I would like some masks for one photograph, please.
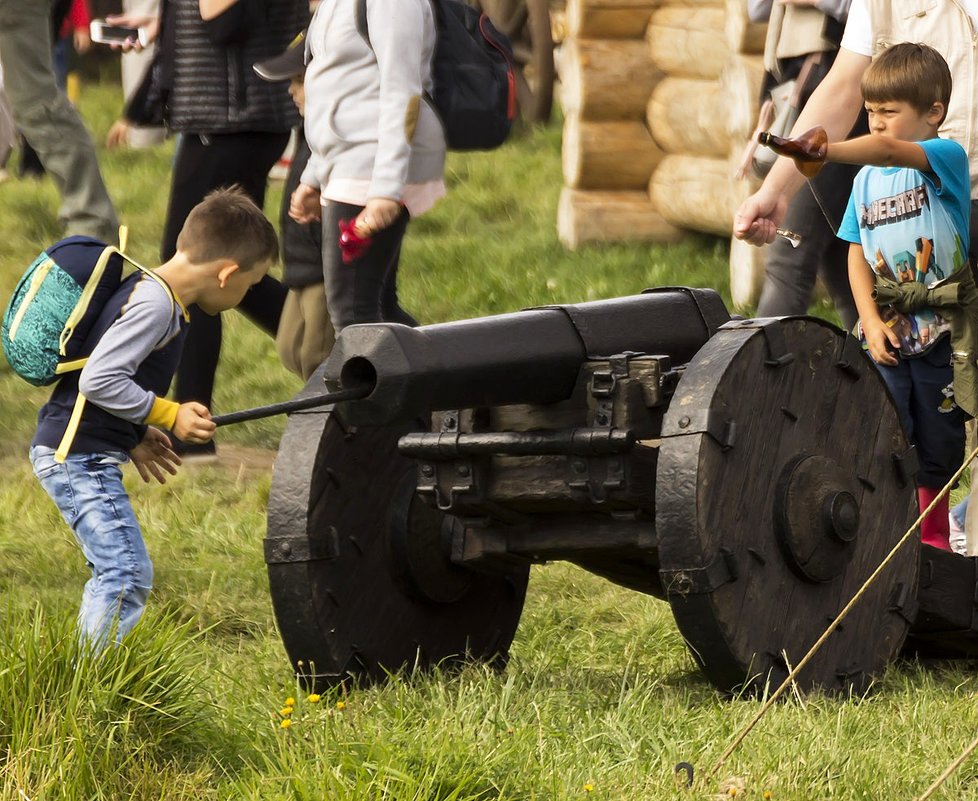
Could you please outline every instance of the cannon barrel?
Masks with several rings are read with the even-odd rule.
[[[548,404],[569,398],[584,361],[629,352],[669,356],[677,363],[686,363],[730,317],[719,295],[710,289],[662,288],[631,297],[580,304],[535,308],[509,314],[412,328],[388,323],[356,325],[343,329],[325,366],[325,382],[330,389],[370,390],[366,398],[341,404],[337,410],[344,420],[355,425],[377,425],[416,418],[431,411],[521,403]]]

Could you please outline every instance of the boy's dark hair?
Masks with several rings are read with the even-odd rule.
[[[946,61],[937,50],[921,43],[899,43],[884,50],[869,66],[862,77],[861,89],[864,100],[871,103],[883,103],[889,101],[909,102],[920,114],[925,114],[935,102],[942,102],[946,115],[952,88],[952,78]]]
[[[193,263],[203,263],[220,259],[231,259],[245,272],[256,266],[274,263],[278,255],[278,240],[273,226],[251,199],[237,184],[231,187],[212,191],[190,212],[177,239],[177,249],[185,254]]]

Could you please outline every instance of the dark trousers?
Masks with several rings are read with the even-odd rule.
[[[173,171],[170,196],[161,249],[161,258],[165,262],[175,254],[177,238],[190,211],[212,190],[237,184],[263,209],[268,172],[282,153],[289,139],[289,133],[249,132],[203,136],[184,134],[177,149]],[[191,323],[176,376],[175,396],[178,402],[196,401],[211,407],[215,373],[220,356],[222,328],[220,315],[207,315],[194,305],[190,307]],[[274,338],[287,292],[277,280],[267,276],[247,293],[238,308]]]
[[[903,424],[911,441],[915,444],[921,465],[916,480],[920,486],[938,489],[944,486],[961,465],[965,441],[965,413],[953,403],[951,352],[950,337],[945,335],[927,353],[911,358],[898,357],[897,366],[877,365],[894,399]]]
[[[756,315],[762,317],[807,314],[817,276],[821,277],[833,300],[844,327],[850,331],[858,318],[848,279],[848,243],[836,237],[836,230],[842,219],[858,167],[834,163],[825,165],[816,178],[805,184],[792,200],[788,208],[783,227],[800,235],[802,239],[796,249],[784,238],[779,236],[768,246],[765,264],[765,280]]]
[[[361,206],[330,201],[323,209],[323,267],[329,313],[337,335],[346,325],[386,321],[415,326],[419,323],[399,305],[397,294],[397,274],[401,245],[410,217],[405,209],[392,225],[372,237],[371,244],[359,257],[348,263],[344,263],[338,241],[340,222],[354,219],[362,210]]]

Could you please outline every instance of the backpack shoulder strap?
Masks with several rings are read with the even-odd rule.
[[[142,273],[152,279],[162,287],[170,300],[171,306],[171,313],[176,309],[177,302],[172,290],[166,282],[152,271],[137,262],[123,252],[126,244],[127,229],[123,225],[120,229],[120,247],[106,246],[101,255],[99,261],[103,266],[114,252]],[[58,463],[64,463],[81,422],[82,414],[87,401],[85,397],[79,390],[65,432],[55,454],[54,460]],[[57,369],[58,374],[82,369],[88,361],[88,356],[74,361],[61,363]]]

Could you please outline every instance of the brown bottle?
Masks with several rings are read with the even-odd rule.
[[[807,178],[813,178],[819,172],[825,161],[827,150],[827,135],[823,127],[817,126],[794,138],[786,138],[775,135],[769,132],[762,132],[757,136],[760,144],[768,147],[780,155],[792,158],[795,162],[797,169]]]

